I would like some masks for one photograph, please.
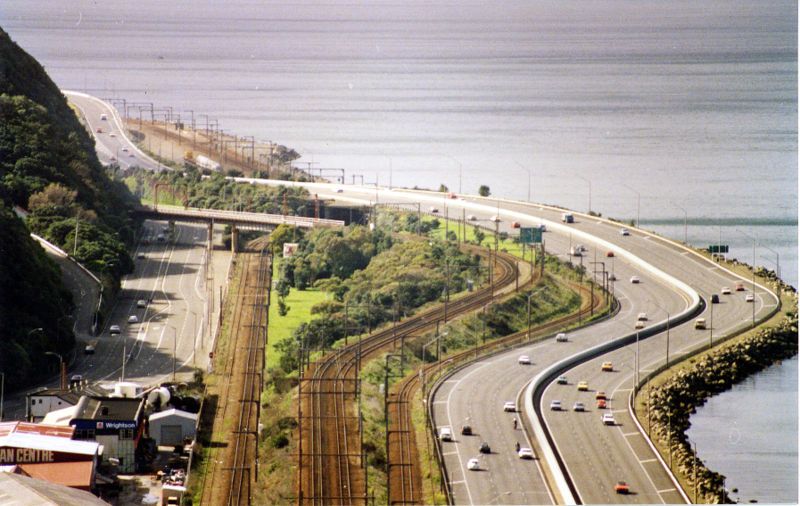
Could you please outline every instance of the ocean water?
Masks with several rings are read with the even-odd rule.
[[[185,120],[192,112],[202,127],[208,114],[226,131],[286,144],[302,153],[299,167],[345,168],[347,179],[397,186],[418,186],[476,193],[479,185],[489,185],[493,195],[556,204],[622,219],[640,219],[642,226],[698,246],[730,244],[732,256],[752,263],[752,243],[757,240],[756,263],[775,269],[779,263],[783,279],[798,286],[797,1],[784,0],[578,0],[350,0],[346,1],[178,0],[1,0],[0,26],[41,63],[60,87],[172,109]],[[702,457],[725,474],[746,498],[797,501],[797,369],[794,361],[794,380],[785,380],[786,388],[764,387],[763,379],[753,380],[749,398],[719,405],[734,410],[723,417],[748,428],[738,432],[758,439],[764,448],[779,449],[782,467],[752,474],[751,470],[777,462],[741,443],[713,448],[714,438],[698,444]],[[749,488],[735,474],[769,475],[771,496]],[[703,414],[692,419],[698,431]],[[780,365],[777,375],[792,374]]]
[[[696,444],[698,455],[708,467],[726,476],[726,489],[739,489],[730,496],[746,504],[754,499],[761,503],[798,503],[798,418],[798,358],[794,358],[775,365],[747,379],[730,390],[712,398],[691,417],[692,426],[687,433],[689,440]]]
[[[639,216],[646,227],[683,239],[683,217],[690,218],[688,237],[695,245],[730,244],[732,256],[752,261],[752,240],[758,240],[757,263],[775,269],[779,260],[783,279],[797,286],[797,1],[660,0],[349,1],[317,0],[293,2],[186,0],[171,1],[3,0],[0,4],[0,26],[41,62],[60,87],[172,108],[186,118],[192,110],[201,126],[209,114],[227,131],[282,143],[303,153],[300,166],[346,169],[346,180],[438,188],[440,182],[455,191],[476,192],[479,184],[489,185],[494,195],[553,203],[627,220]]]

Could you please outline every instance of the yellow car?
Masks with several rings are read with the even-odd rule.
[[[602,363],[601,367],[601,371],[608,372],[612,372],[613,370],[613,366],[612,362],[608,361]]]
[[[577,390],[580,391],[587,391],[588,389],[588,382],[586,381],[580,381],[577,385]]]

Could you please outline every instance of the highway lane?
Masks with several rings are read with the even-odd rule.
[[[136,270],[124,280],[120,294],[96,342],[96,354],[84,356],[76,365],[71,374],[82,374],[92,382],[98,382],[107,389],[113,382],[123,379],[122,372],[123,356],[126,356],[124,380],[148,384],[171,380],[173,363],[173,349],[177,350],[176,367],[180,374],[180,379],[187,379],[188,366],[197,361],[195,353],[201,354],[200,364],[204,364],[206,344],[201,338],[204,326],[206,241],[207,228],[201,225],[176,224],[173,234],[166,233],[166,242],[159,242],[156,238],[166,226],[166,222],[151,221],[146,224],[147,234],[150,238],[147,245],[140,244],[135,255],[143,254],[144,258],[136,258]],[[110,325],[119,325],[123,332],[119,335],[110,335]],[[137,315],[138,323],[127,323],[130,315]],[[146,301],[146,308],[136,307],[139,300]]]
[[[95,147],[100,161],[106,165],[116,163],[123,169],[136,166],[151,170],[166,170],[166,167],[151,158],[139,149],[124,133],[124,127],[118,112],[114,107],[98,98],[78,92],[62,90],[64,94],[81,112],[95,139]]]

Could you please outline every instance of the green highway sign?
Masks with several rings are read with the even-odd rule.
[[[729,246],[727,245],[710,245],[707,249],[709,253],[728,253],[729,251]]]
[[[538,227],[520,227],[520,242],[527,244],[541,244],[542,240],[542,230]]]

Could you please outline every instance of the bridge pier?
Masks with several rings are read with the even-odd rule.
[[[207,223],[207,238],[208,236],[207,245],[207,249],[210,251],[214,250],[213,249],[213,237],[214,239],[213,233],[214,223],[212,219],[211,221]]]
[[[231,253],[237,253],[238,249],[239,231],[234,223],[231,227]]]

